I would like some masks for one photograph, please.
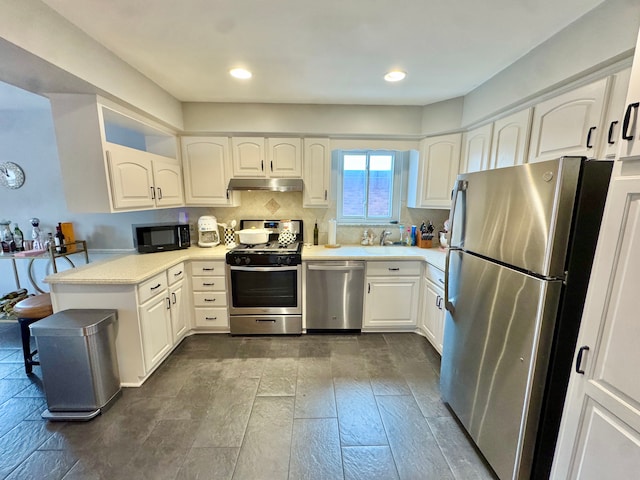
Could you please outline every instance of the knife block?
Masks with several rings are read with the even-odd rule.
[[[417,246],[420,248],[432,248],[433,244],[432,239],[423,239],[419,236],[417,239]]]

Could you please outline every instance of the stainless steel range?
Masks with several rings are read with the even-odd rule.
[[[226,254],[227,274],[227,290],[230,318],[230,331],[232,335],[271,334],[302,334],[302,266],[301,255],[303,240],[303,220],[282,221],[278,220],[241,220],[240,229],[265,228],[272,232],[267,243],[254,245],[240,244]],[[282,245],[277,241],[286,226],[296,235],[295,243]]]

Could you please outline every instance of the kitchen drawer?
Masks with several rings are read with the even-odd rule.
[[[198,327],[218,327],[216,328],[224,327],[228,328],[229,324],[228,319],[228,313],[226,307],[220,308],[195,308],[195,325]]]
[[[199,307],[207,307],[222,306],[226,306],[226,292],[193,292],[194,306]]]
[[[221,276],[203,276],[201,277],[192,277],[192,281],[193,291],[225,291],[225,277]]]
[[[160,273],[138,285],[138,291],[139,303],[141,304],[145,302],[151,298],[167,289],[168,286],[166,273],[164,272]]]
[[[441,288],[444,288],[444,283],[445,273],[441,270],[431,264],[427,264],[425,271],[425,277],[433,282],[433,283]]]
[[[167,276],[169,285],[172,285],[177,282],[183,279],[185,275],[185,267],[184,262],[182,262],[172,267],[167,270]]]
[[[225,265],[224,261],[192,261],[191,264],[191,271],[193,276],[198,276],[205,275],[209,276],[214,275],[225,275]]]
[[[367,276],[410,276],[421,275],[422,264],[421,262],[407,261],[367,261]]]

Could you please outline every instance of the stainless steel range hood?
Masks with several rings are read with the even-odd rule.
[[[229,180],[228,190],[251,190],[274,191],[286,192],[293,191],[302,191],[303,187],[303,183],[302,179],[277,178],[263,179],[248,179],[237,178]]]

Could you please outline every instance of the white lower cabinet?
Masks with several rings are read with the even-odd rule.
[[[172,335],[170,309],[170,303],[167,294],[167,290],[162,290],[158,295],[139,307],[140,317],[140,328],[145,366],[145,370],[149,371],[157,365],[171,349],[172,345]]]
[[[216,331],[229,331],[229,318],[227,305],[225,267],[224,261],[192,261],[191,266],[192,282],[194,313],[194,326],[199,329],[204,329]]]
[[[189,314],[186,305],[184,292],[186,291],[187,287],[184,280],[185,276],[185,264],[182,262],[167,270],[167,276],[169,287],[168,293],[170,305],[170,312],[173,344],[179,343],[186,334],[189,328]]]
[[[444,282],[444,272],[436,268],[431,265],[427,265],[424,280],[420,320],[418,325],[419,332],[423,334],[440,354],[442,354],[442,349],[444,333],[444,292],[443,288]]]
[[[421,263],[404,261],[394,262],[382,262],[368,261],[367,266],[363,329],[367,331],[384,330],[414,330],[417,323],[418,304],[421,268]]]

